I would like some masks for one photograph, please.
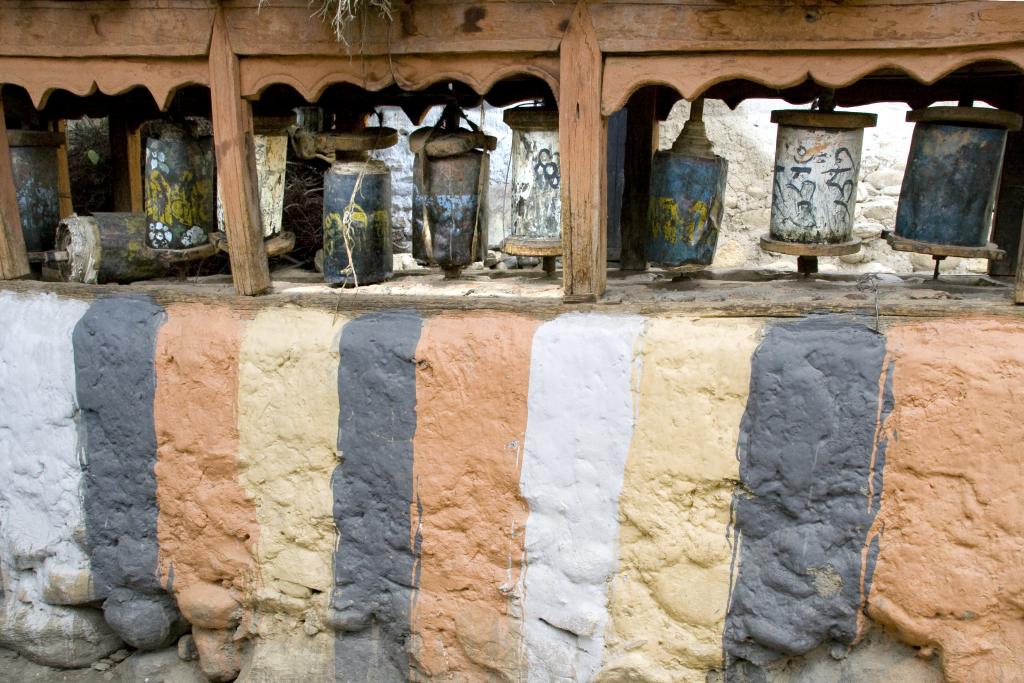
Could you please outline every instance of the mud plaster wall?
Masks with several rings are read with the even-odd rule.
[[[68,666],[94,661],[125,643],[158,649],[191,628],[204,672],[213,680],[286,681],[499,680],[520,681],[850,681],[1019,680],[1022,646],[1020,463],[1020,380],[1024,370],[1024,323],[991,319],[891,320],[883,335],[855,316],[810,316],[792,321],[575,313],[542,320],[526,314],[394,311],[346,315],[282,306],[246,318],[227,308],[182,303],[165,308],[144,297],[114,297],[87,303],[53,296],[2,294],[0,303],[0,440],[5,478],[0,483],[0,639],[28,656]]]

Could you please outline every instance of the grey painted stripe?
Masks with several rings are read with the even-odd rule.
[[[103,608],[107,619],[120,636],[134,646],[149,650],[167,643],[177,631],[179,614],[159,583],[157,559],[156,440],[154,421],[155,364],[154,359],[157,332],[165,317],[164,310],[147,297],[119,297],[97,300],[79,321],[73,333],[76,385],[81,416],[84,470],[84,508],[90,559],[98,597],[107,598]]]
[[[413,586],[414,556],[410,543],[413,454],[412,441],[416,426],[415,353],[422,325],[421,317],[411,312],[387,312],[366,315],[346,324],[341,334],[338,382],[340,411],[338,445],[343,459],[333,475],[334,514],[340,537],[334,560],[334,586],[330,622],[338,633],[335,645],[336,679],[354,682],[404,680],[408,674],[407,644],[410,628],[410,599]]]
[[[734,581],[723,641],[730,680],[750,679],[754,667],[782,657],[805,653],[825,642],[851,643],[856,633],[862,553],[876,509],[868,498],[872,454],[879,411],[879,384],[883,371],[885,340],[867,327],[836,315],[771,326],[752,360],[751,390],[738,444],[742,490],[736,494],[735,511],[739,564]],[[885,458],[879,452],[877,478]],[[876,496],[882,480],[876,479]]]

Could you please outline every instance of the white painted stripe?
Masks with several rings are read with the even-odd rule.
[[[6,595],[0,608],[0,641],[22,650],[35,651],[41,644],[30,642],[44,632],[80,636],[86,625],[75,611],[43,604],[77,604],[91,599],[88,556],[76,539],[84,539],[81,491],[82,474],[78,453],[77,406],[72,331],[89,306],[85,302],[48,295],[19,295],[0,292],[0,573],[4,578]],[[25,619],[27,613],[34,614],[29,627],[15,627],[15,621]]]
[[[599,669],[607,619],[607,587],[618,563],[618,501],[634,423],[634,346],[644,323],[639,316],[611,316],[591,314],[568,314],[540,326],[534,338],[530,374],[527,431],[520,487],[530,509],[525,534],[527,565],[524,575],[524,639],[530,681],[589,681]]]

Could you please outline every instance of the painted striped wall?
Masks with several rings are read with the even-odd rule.
[[[211,678],[259,681],[705,681],[711,671],[731,680],[796,680],[784,660],[827,648],[838,663],[877,622],[906,644],[937,655],[947,680],[1013,680],[1024,667],[1024,518],[1018,493],[1024,474],[1024,323],[1009,320],[949,319],[894,323],[883,336],[855,317],[818,316],[789,320],[652,317],[574,313],[547,320],[514,314],[393,311],[347,316],[288,307],[245,318],[226,307],[185,304],[162,307],[144,297],[114,297],[88,304],[47,295],[0,295],[0,644],[31,652],[30,642],[51,631],[87,641],[79,659],[118,647],[118,638],[143,649],[168,645],[191,624],[203,668]]]

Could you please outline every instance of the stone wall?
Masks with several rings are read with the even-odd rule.
[[[835,314],[783,319],[568,313],[547,320],[523,313],[390,310],[358,314],[286,307],[244,315],[226,306],[184,303],[162,306],[143,295],[106,297],[90,303],[53,295],[0,292],[0,644],[46,664],[81,667],[127,644],[143,650],[164,647],[189,630],[209,680],[288,681],[501,680],[508,681],[929,681],[1020,680],[1024,659],[1019,443],[1024,439],[1017,395],[1024,379],[1024,322],[1005,318],[898,319],[879,335],[871,320]]]

